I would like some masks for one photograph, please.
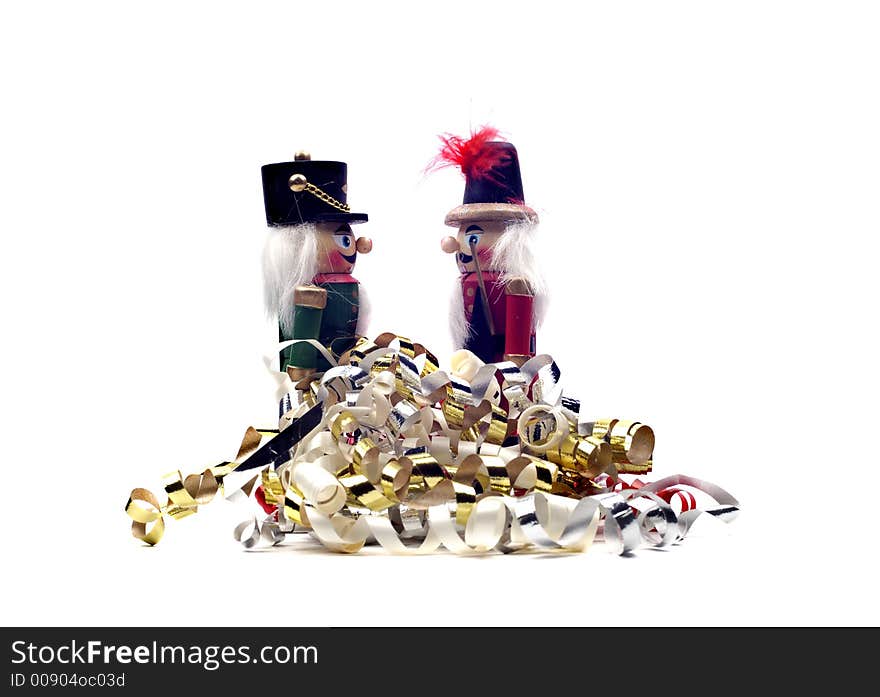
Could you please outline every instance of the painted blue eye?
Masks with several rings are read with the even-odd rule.
[[[351,247],[352,241],[350,236],[346,234],[339,235],[333,235],[337,246],[347,249]]]
[[[480,239],[480,235],[474,234],[473,234],[469,236],[468,241],[469,246],[474,246],[478,244]]]

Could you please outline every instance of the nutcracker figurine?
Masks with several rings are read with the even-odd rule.
[[[368,221],[365,213],[352,213],[347,202],[347,166],[344,162],[312,160],[307,152],[296,153],[294,161],[264,165],[261,170],[267,223],[270,229],[263,255],[264,289],[267,313],[278,318],[280,340],[316,339],[335,359],[353,346],[365,323],[364,296],[356,279],[350,275],[356,262],[358,252],[365,254],[372,250],[370,238],[355,238],[351,225]],[[298,342],[280,352],[280,370],[286,371],[294,382],[329,367],[327,360],[310,344]]]
[[[520,365],[535,354],[535,330],[541,318],[545,293],[543,281],[530,248],[530,241],[538,222],[537,213],[525,205],[517,151],[511,143],[499,139],[497,129],[485,125],[466,139],[448,134],[440,137],[443,147],[428,169],[458,166],[466,179],[463,203],[446,214],[445,225],[459,228],[457,237],[445,237],[440,244],[444,252],[455,254],[460,276],[452,304],[451,327],[455,346],[468,350],[486,363],[510,360]]]

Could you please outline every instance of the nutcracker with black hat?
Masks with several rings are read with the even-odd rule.
[[[441,135],[442,149],[429,166],[429,170],[452,166],[459,168],[466,181],[463,203],[450,211],[445,218],[446,225],[458,228],[458,235],[444,238],[441,243],[443,251],[455,254],[460,276],[452,301],[451,326],[455,347],[464,349],[453,356],[453,370],[467,377],[481,363],[510,360],[520,365],[535,354],[535,332],[541,318],[545,295],[545,286],[531,249],[531,242],[538,223],[537,213],[525,204],[518,155],[514,145],[500,138],[498,130],[484,125],[465,138],[449,134]]]
[[[372,242],[366,237],[356,238],[350,226],[368,221],[366,213],[352,213],[347,201],[347,166],[344,162],[311,160],[309,153],[298,152],[292,161],[264,165],[261,169],[266,216],[269,232],[263,255],[264,294],[267,313],[279,320],[279,340],[314,339],[324,346],[334,359],[353,347],[365,324],[364,295],[357,280],[351,274],[359,253],[366,254],[372,250]],[[280,354],[280,370],[288,373],[295,383],[330,366],[328,361],[313,345],[303,342],[286,347]]]

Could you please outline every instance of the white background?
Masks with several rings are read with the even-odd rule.
[[[36,2],[5,5],[0,20],[3,353],[2,380],[4,558],[1,621],[10,625],[263,624],[851,624],[880,622],[876,597],[877,371],[877,240],[880,233],[880,14],[872,2],[740,2],[522,3],[324,3]],[[463,182],[454,171],[422,176],[442,131],[461,133],[486,121],[500,127],[519,148],[527,201],[542,214],[540,250],[552,284],[552,305],[538,347],[557,358],[568,392],[579,395],[596,414],[644,420],[658,432],[655,475],[683,472],[715,481],[740,497],[745,512],[729,529],[709,524],[678,548],[620,559],[596,549],[581,557],[345,557],[309,550],[239,551],[220,504],[184,521],[171,521],[163,543],[151,550],[131,539],[123,505],[134,485],[160,491],[160,475],[172,468],[192,472],[233,456],[246,425],[272,425],[275,408],[261,355],[273,351],[274,327],[263,317],[259,260],[265,228],[259,167],[307,148],[315,157],[349,162],[349,202],[371,220],[357,230],[374,238],[375,248],[355,269],[374,301],[372,330],[405,333],[447,358],[446,297],[456,271],[439,247],[445,212],[461,201]]]

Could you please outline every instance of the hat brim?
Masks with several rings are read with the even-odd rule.
[[[445,218],[445,225],[455,227],[465,222],[482,221],[509,222],[526,222],[534,224],[538,222],[538,215],[534,210],[525,205],[504,203],[472,203],[458,206],[449,212]]]
[[[346,222],[352,224],[356,224],[363,223],[368,221],[368,215],[364,213],[346,213],[341,212],[337,213],[322,213],[315,216],[311,222]]]

